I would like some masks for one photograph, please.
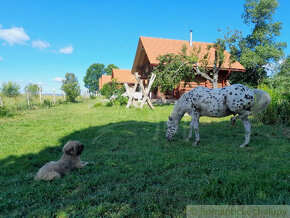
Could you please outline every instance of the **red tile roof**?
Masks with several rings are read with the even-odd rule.
[[[105,84],[111,82],[111,75],[102,75],[101,79],[100,77],[99,80],[99,89],[102,89]]]
[[[112,72],[112,78],[114,78],[120,83],[133,83],[137,82],[135,77],[134,74],[131,73],[131,70],[119,69],[113,69]]]
[[[181,40],[165,39],[149,37],[140,37],[139,42],[141,42],[149,60],[150,64],[154,65],[159,63],[157,59],[159,55],[163,55],[169,53],[173,53],[178,54],[181,50],[183,45],[186,45],[188,53],[193,48],[189,45],[189,41]],[[245,70],[245,68],[238,62],[236,62],[230,65],[229,59],[230,55],[227,51],[225,51],[226,59],[226,60],[222,67],[225,68],[230,69],[234,69]],[[207,47],[213,43],[197,42],[193,42],[193,47],[197,48],[197,49],[201,48],[200,56],[202,57],[207,51]],[[214,59],[214,48],[211,48],[209,54],[210,52],[209,58],[210,56],[209,66],[207,67],[213,67]],[[135,61],[133,66],[134,66],[138,63],[135,63]],[[138,50],[136,53],[137,54]]]

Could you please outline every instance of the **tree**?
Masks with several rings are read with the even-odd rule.
[[[73,102],[74,102],[76,98],[80,95],[81,90],[77,79],[73,73],[66,73],[65,78],[63,81],[63,83],[61,89],[66,93],[66,97],[68,101]]]
[[[218,75],[220,70],[222,66],[225,61],[225,52],[229,39],[232,39],[232,37],[222,39],[218,39],[212,44],[208,45],[206,52],[203,54],[201,54],[201,47],[194,47],[191,51],[187,52],[187,48],[184,44],[179,54],[168,54],[162,55],[158,57],[159,64],[152,72],[156,74],[156,78],[153,86],[160,88],[163,93],[167,90],[170,90],[177,87],[181,81],[185,81],[185,85],[188,83],[194,81],[195,75],[199,75],[204,78],[208,80],[213,84],[213,88],[218,88]],[[210,54],[211,49],[214,49],[214,60],[212,64]],[[211,64],[212,68],[208,68]]]
[[[19,95],[20,91],[20,86],[14,82],[9,81],[8,83],[3,82],[2,85],[1,90],[3,94],[4,95],[8,97],[14,97],[18,95]]]
[[[107,98],[111,98],[110,97],[118,92],[124,88],[119,88],[122,87],[121,84],[116,81],[116,79],[113,79],[113,81],[109,83],[106,83],[101,90],[101,94]]]
[[[278,68],[278,72],[271,78],[270,82],[273,88],[280,91],[281,94],[290,96],[289,92],[290,88],[290,56],[288,56],[282,63]]]
[[[95,63],[91,65],[90,66],[87,70],[86,74],[83,80],[84,82],[85,87],[91,92],[96,92],[99,88],[99,79],[105,72],[105,65],[100,63]]]
[[[111,64],[107,65],[107,67],[105,69],[106,74],[108,75],[112,75],[112,69],[119,69],[116,65],[112,64]]]
[[[279,68],[280,72],[278,72],[277,76],[283,76],[288,77],[288,81],[290,77],[290,55],[287,56],[287,57],[282,63]]]
[[[35,97],[38,95],[40,88],[37,84],[29,84],[27,85],[26,85],[24,89],[25,93],[26,93]]]
[[[242,16],[244,23],[252,27],[252,32],[247,36],[239,41],[238,46],[232,46],[231,54],[237,57],[237,59],[246,69],[246,73],[233,73],[230,78],[232,83],[245,83],[256,87],[267,75],[265,68],[266,65],[280,60],[284,55],[283,49],[286,47],[286,43],[280,42],[276,42],[275,38],[280,35],[280,31],[282,27],[282,22],[274,22],[273,17],[279,4],[277,0],[246,0],[244,7],[244,12]]]

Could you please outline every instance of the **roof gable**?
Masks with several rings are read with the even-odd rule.
[[[187,51],[190,52],[194,46],[194,48],[201,49],[200,56],[203,56],[207,51],[208,46],[214,43],[197,42],[193,42],[193,47],[190,46],[188,41],[182,40],[165,39],[149,37],[140,37],[133,66],[132,71],[136,71],[139,59],[138,56],[140,56],[141,50],[144,50],[148,58],[151,65],[158,65],[158,59],[157,61],[158,56],[163,55],[170,53],[174,53],[175,54],[179,53],[184,45],[187,47]],[[237,62],[230,64],[229,59],[230,55],[226,50],[225,52],[226,60],[222,67],[227,69],[231,69],[246,70],[239,62]],[[210,58],[208,67],[213,67],[214,61],[214,53],[215,49],[211,48],[209,52],[209,58]]]

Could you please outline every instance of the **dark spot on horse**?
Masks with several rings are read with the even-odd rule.
[[[227,98],[228,97],[224,96],[223,104],[226,104]]]
[[[232,92],[228,93],[231,95],[232,95]]]
[[[237,93],[234,94],[237,95]]]

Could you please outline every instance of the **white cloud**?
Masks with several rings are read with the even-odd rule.
[[[55,80],[53,81],[61,82],[65,79],[58,77],[52,80]]]
[[[74,49],[72,45],[68,45],[70,46],[67,46],[59,50],[60,53],[67,54],[71,54],[72,53]]]
[[[32,47],[35,47],[40,49],[44,49],[50,47],[50,44],[49,43],[45,41],[37,40],[38,41],[33,41],[32,43]]]
[[[11,45],[18,44],[25,44],[26,41],[30,39],[28,35],[26,33],[22,27],[13,27],[9,29],[3,29],[1,25],[0,26],[0,39],[1,39],[7,42]]]
[[[41,82],[37,82],[38,85],[43,85],[45,83]]]
[[[3,61],[4,60],[3,57],[0,56],[0,61]]]

